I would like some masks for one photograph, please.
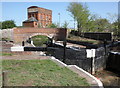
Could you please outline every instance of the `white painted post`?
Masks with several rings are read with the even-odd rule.
[[[31,39],[31,44],[34,48],[36,46],[34,45],[32,40]]]
[[[91,50],[92,49],[86,49],[87,54],[87,58],[91,58],[92,57]]]
[[[91,65],[91,74],[95,74],[95,49],[88,49],[86,50],[87,54],[87,58],[92,58]]]
[[[92,74],[95,74],[95,49],[91,49],[92,55]]]

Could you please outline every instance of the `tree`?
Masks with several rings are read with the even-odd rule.
[[[104,18],[105,19],[102,18],[100,19],[96,19],[95,21],[95,25],[96,27],[95,28],[97,32],[104,32],[107,31],[105,30],[110,31],[111,27],[110,29],[111,25],[108,20]]]
[[[62,27],[65,28],[67,28],[69,23],[66,21],[65,21]]]
[[[68,7],[67,10],[68,11],[70,12],[72,16],[77,22],[78,33],[81,33],[82,30],[85,29],[86,25],[87,25],[89,18],[89,14],[90,16],[89,11],[87,6],[82,4],[78,2],[71,2]]]
[[[8,21],[3,21],[2,24],[2,29],[6,29],[16,27],[16,25],[14,21],[12,20],[6,20]]]
[[[118,14],[114,13],[107,13],[109,21],[112,23],[116,22],[118,19]]]
[[[0,29],[2,29],[2,22],[0,22]]]
[[[53,23],[49,25],[48,28],[58,28],[58,25],[54,23]]]
[[[96,32],[97,30],[96,31],[97,25],[95,23],[96,20],[101,18],[100,17],[98,14],[91,14],[89,17],[89,19],[87,23],[86,28],[84,31],[85,32]]]
[[[112,23],[112,32],[115,34],[113,35],[120,36],[120,28],[119,30],[120,21],[118,19],[116,22]]]
[[[120,26],[119,28],[120,22],[120,14],[115,14],[117,13],[111,14],[113,13],[108,13],[108,17],[110,22],[111,22],[111,27],[112,25],[111,29],[111,33],[112,31],[114,35],[120,36]]]

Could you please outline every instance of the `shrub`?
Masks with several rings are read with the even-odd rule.
[[[48,40],[48,37],[46,36],[41,35],[37,35],[37,36],[32,37],[33,42],[35,46],[45,46],[45,44]]]

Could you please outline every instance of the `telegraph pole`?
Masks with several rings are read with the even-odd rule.
[[[59,17],[59,29],[60,27],[60,13],[58,13]]]

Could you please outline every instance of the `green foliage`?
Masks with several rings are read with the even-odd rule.
[[[86,30],[85,28],[84,31],[81,32],[111,32],[112,26],[112,25],[111,22],[110,24],[108,20],[104,18],[105,19],[101,18],[95,18],[95,19],[92,17],[91,17],[86,26]]]
[[[11,39],[9,38],[1,38],[0,40],[3,41],[11,41]]]
[[[117,22],[112,23],[112,28],[113,26],[112,32],[115,34],[113,35],[120,36],[120,31],[119,27],[120,23],[119,21],[115,21]]]
[[[48,28],[58,28],[58,25],[54,23],[53,23],[49,25]]]
[[[8,21],[3,21],[2,24],[2,29],[6,29],[16,27],[16,25],[14,21],[12,20],[6,20]]]
[[[65,28],[67,28],[69,24],[67,21],[65,21],[62,27]]]
[[[48,37],[43,35],[38,35],[33,37],[32,38],[33,42],[35,46],[39,47],[40,46],[45,46],[45,44],[48,40]]]
[[[69,11],[72,15],[72,16],[77,22],[77,26],[79,34],[83,29],[85,29],[86,24],[87,25],[89,18],[89,14],[90,16],[89,11],[87,6],[82,4],[78,2],[71,2],[67,9],[67,11]]]
[[[104,32],[107,28],[109,30],[110,29],[110,25],[111,25],[108,21],[107,19],[98,19],[96,20],[95,21],[95,27],[98,33],[99,32]]]
[[[10,53],[0,53],[0,56],[12,56],[14,54]]]
[[[65,67],[60,67],[55,63],[50,60],[2,60],[2,70],[5,71],[9,71],[8,76],[8,84],[6,85],[13,86],[22,86],[20,85],[25,86],[89,86],[89,85],[85,79],[86,78],[79,77],[77,74]]]
[[[120,31],[118,27],[119,23],[119,21],[117,24],[116,17],[119,17],[115,15],[117,14],[110,15],[112,14],[109,14],[109,18],[111,19],[107,20],[109,19],[99,17],[99,16],[95,14],[95,15],[90,14],[88,8],[85,4],[83,5],[82,3],[76,2],[71,2],[68,7],[67,10],[68,11],[70,12],[72,16],[77,22],[78,34],[82,32],[112,32],[116,35],[119,35],[120,33]],[[109,22],[110,20],[113,21],[115,22],[113,23]]]
[[[0,29],[2,29],[2,22],[0,22]]]

